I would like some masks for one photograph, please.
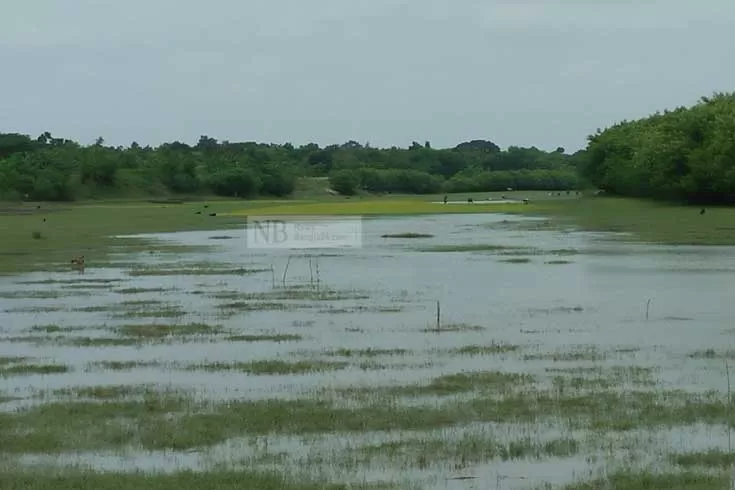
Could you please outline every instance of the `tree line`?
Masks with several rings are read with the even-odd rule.
[[[735,93],[716,93],[710,97],[703,97],[693,106],[666,110],[635,121],[623,121],[588,137],[587,159],[580,169],[583,176],[596,186],[613,194],[697,203],[735,204]]]
[[[511,147],[502,151],[494,142],[483,140],[468,141],[448,149],[434,149],[428,142],[421,144],[414,142],[407,148],[376,148],[353,141],[324,147],[314,144],[302,145],[220,141],[202,135],[196,145],[175,142],[143,147],[134,142],[128,147],[109,147],[101,137],[93,144],[85,146],[71,140],[54,137],[47,132],[36,138],[16,133],[0,133],[0,200],[29,199],[51,201],[68,201],[109,197],[165,196],[180,195],[214,195],[245,198],[260,196],[284,197],[293,194],[299,177],[328,177],[330,186],[341,194],[348,195],[363,191],[378,193],[417,193],[493,191],[508,188],[562,190],[579,188],[579,170],[585,157],[584,150],[569,156],[562,147],[550,153],[536,148]]]

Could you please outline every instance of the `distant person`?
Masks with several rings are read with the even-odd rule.
[[[447,204],[448,200],[448,196],[446,194],[443,199],[444,204]]]

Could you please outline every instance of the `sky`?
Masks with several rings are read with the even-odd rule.
[[[585,147],[587,135],[616,123],[695,103],[703,96],[735,90],[735,3],[731,0],[514,0],[125,0],[6,0],[0,10],[0,132],[18,132],[36,137],[45,131],[89,145],[101,136],[108,145],[156,145],[174,140],[194,144],[202,134],[219,140],[330,145],[353,140],[376,147],[408,147],[413,140],[443,149],[471,139],[487,139],[504,148],[513,145],[553,150],[562,145],[569,153]]]

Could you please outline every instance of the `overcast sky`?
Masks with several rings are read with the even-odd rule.
[[[17,0],[2,0],[0,18],[0,132],[19,132],[36,136],[45,131],[89,145],[100,135],[111,145],[151,144],[177,140],[194,144],[202,134],[222,140],[325,145],[353,140],[381,147],[428,141],[435,147],[449,147],[470,139],[489,139],[503,148],[513,145],[572,151],[585,147],[587,135],[623,119],[635,119],[663,109],[692,104],[715,91],[735,91],[735,1],[731,0],[484,0]]]

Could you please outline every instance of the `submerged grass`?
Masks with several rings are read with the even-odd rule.
[[[694,471],[657,473],[644,471],[622,470],[607,477],[587,482],[575,483],[564,486],[562,490],[597,490],[604,489],[639,490],[728,490],[731,486],[731,477],[728,473],[714,474]]]
[[[149,268],[139,268],[128,271],[128,275],[136,277],[139,276],[184,276],[191,275],[196,276],[219,275],[245,275],[271,271],[268,269],[242,268],[163,268],[151,267]]]
[[[59,374],[71,371],[70,366],[59,364],[20,364],[16,365],[12,365],[0,366],[0,377],[20,376],[31,375]]]
[[[366,445],[349,451],[344,457],[366,464],[377,464],[381,461],[396,465],[425,468],[429,465],[447,461],[458,463],[459,468],[474,464],[490,462],[494,460],[537,459],[552,457],[569,457],[578,453],[580,445],[576,440],[569,438],[560,438],[541,442],[528,437],[508,442],[501,442],[488,435],[466,434],[458,438],[441,439],[433,438],[414,438],[398,441]]]
[[[293,361],[271,360],[265,360],[263,361],[241,362],[226,363],[222,362],[197,364],[188,366],[187,369],[192,370],[218,371],[238,371],[256,375],[287,375],[339,370],[344,369],[349,364],[345,362],[332,362],[312,360],[313,361]]]
[[[222,470],[205,472],[187,471],[148,474],[141,472],[96,472],[80,468],[52,469],[24,469],[14,468],[7,471],[0,471],[0,488],[11,490],[44,490],[65,488],[79,490],[189,490],[213,489],[220,490],[344,490],[348,488],[355,490],[398,490],[402,487],[386,484],[370,484],[364,483],[347,486],[343,484],[334,484],[305,477],[289,477],[278,473],[248,469],[238,470]]]
[[[157,338],[173,336],[208,335],[221,333],[223,330],[221,326],[198,323],[191,323],[187,324],[134,324],[117,327],[117,331],[122,335],[133,337],[152,338]]]
[[[131,444],[146,449],[180,450],[213,445],[236,436],[275,434],[303,435],[325,433],[437,429],[475,422],[519,423],[536,424],[547,422],[561,423],[568,428],[601,431],[618,431],[639,428],[667,427],[697,423],[718,424],[735,422],[725,401],[714,396],[693,396],[678,392],[657,392],[631,391],[624,393],[601,392],[560,396],[558,393],[524,389],[531,380],[512,373],[486,373],[442,376],[427,386],[388,387],[378,388],[362,404],[345,406],[336,400],[298,399],[235,400],[228,402],[196,402],[188,395],[177,393],[144,394],[142,399],[109,401],[104,403],[83,401],[53,402],[0,414],[0,436],[5,453],[32,453],[115,448]],[[467,390],[478,391],[476,398],[448,397],[444,402],[411,406],[399,403],[400,397],[426,394],[453,395]],[[282,367],[276,366],[266,371],[283,371]]]
[[[226,341],[237,342],[277,342],[298,341],[303,340],[303,336],[296,334],[240,334],[236,335],[231,335],[225,338]]]
[[[670,460],[675,464],[681,466],[697,466],[717,468],[731,468],[735,463],[735,454],[730,452],[718,449],[709,449],[711,450],[700,452],[694,452],[670,455]]]

